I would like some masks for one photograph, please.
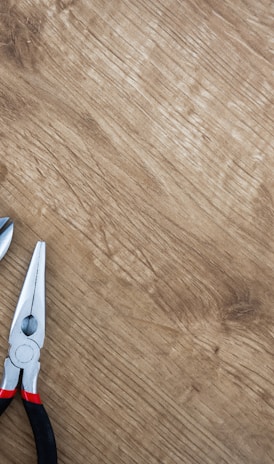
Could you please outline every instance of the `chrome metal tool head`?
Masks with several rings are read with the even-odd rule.
[[[9,337],[9,355],[5,362],[4,377],[2,383],[2,388],[9,389],[16,388],[19,378],[20,370],[23,370],[22,384],[24,389],[35,394],[37,386],[37,380],[40,367],[39,359],[40,357],[40,350],[43,346],[45,335],[45,276],[46,246],[45,242],[39,241],[36,245],[18,301],[11,326]]]
[[[3,217],[5,218],[0,218],[0,260],[4,257],[10,245],[12,238],[13,234],[14,226],[13,222],[10,222],[10,218],[8,217]]]
[[[41,349],[43,345],[45,336],[45,272],[46,250],[46,243],[39,241],[35,247],[26,277],[20,294],[10,330],[9,341],[10,346],[14,344],[18,345],[18,341],[21,337],[26,340],[32,339]]]

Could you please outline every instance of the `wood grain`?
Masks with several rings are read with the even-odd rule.
[[[9,252],[0,265],[1,306],[0,363],[6,355],[9,326],[32,250],[38,238],[47,241],[47,338],[41,357],[40,390],[55,429],[60,464],[157,464],[272,464],[274,460],[274,386],[273,375],[274,293],[273,289],[274,157],[273,121],[274,7],[268,0],[111,0],[2,0],[0,4],[0,172],[1,216],[10,215],[15,221],[15,237]],[[16,399],[0,422],[1,464],[32,463],[36,460],[33,439],[20,399]]]

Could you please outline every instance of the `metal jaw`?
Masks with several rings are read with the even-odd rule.
[[[6,358],[4,366],[4,372],[1,389],[12,390],[16,388],[18,383],[21,369],[23,371],[22,384],[22,388],[31,393],[37,393],[37,382],[40,366],[39,360],[40,356],[40,350],[43,345],[45,334],[45,257],[46,251],[45,242],[38,242],[35,248],[29,268],[22,289],[15,312],[11,327],[9,339],[10,348],[8,358]]]

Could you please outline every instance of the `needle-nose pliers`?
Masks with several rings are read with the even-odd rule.
[[[43,346],[45,335],[45,269],[46,249],[45,242],[40,241],[36,245],[17,305],[11,326],[9,338],[9,353],[4,363],[4,370],[2,382],[0,386],[0,415],[4,412],[16,394],[18,383],[21,378],[21,395],[34,435],[38,459],[38,464],[57,464],[57,454],[54,433],[48,416],[37,391],[37,383],[40,366],[40,350]]]

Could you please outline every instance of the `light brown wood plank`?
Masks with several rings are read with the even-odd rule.
[[[47,241],[47,337],[41,357],[40,391],[55,430],[60,464],[144,464],[273,464],[274,456],[273,337],[274,333],[273,248],[274,207],[273,70],[274,10],[271,2],[250,0],[199,1],[159,0],[37,0],[2,0],[0,7],[0,216],[9,215],[15,220],[15,234],[10,250],[0,265],[1,304],[0,363],[5,359],[10,322],[33,247],[38,239]],[[1,464],[34,463],[36,458],[32,433],[18,397],[0,421]]]

